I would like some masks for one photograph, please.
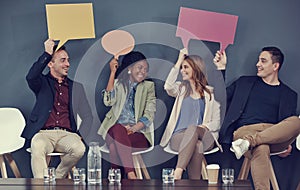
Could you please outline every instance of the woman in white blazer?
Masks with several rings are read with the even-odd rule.
[[[174,151],[178,151],[178,159],[174,175],[176,180],[181,179],[183,171],[187,169],[188,173],[189,179],[200,179],[201,175],[201,169],[203,156],[204,151],[211,149],[216,145],[220,146],[217,140],[220,127],[220,104],[214,99],[213,88],[207,85],[207,80],[205,74],[205,67],[204,62],[201,57],[194,55],[187,56],[187,49],[181,49],[177,62],[171,70],[165,83],[164,87],[168,94],[173,97],[176,97],[170,117],[164,133],[161,140],[160,145],[164,147],[169,143],[171,147]],[[176,81],[179,73],[180,71],[182,76],[182,81]]]

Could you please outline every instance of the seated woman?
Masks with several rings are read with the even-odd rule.
[[[128,179],[136,179],[136,175],[134,171],[132,156],[132,152],[147,148],[154,143],[151,140],[150,125],[152,125],[156,108],[156,101],[154,83],[150,81],[145,80],[148,74],[149,66],[144,55],[139,52],[133,51],[123,57],[122,64],[118,69],[118,62],[116,59],[112,59],[110,63],[110,69],[111,71],[108,83],[106,88],[103,92],[103,100],[105,105],[111,107],[100,127],[98,132],[105,140],[110,152],[110,161],[113,168],[118,168],[119,166],[123,166]],[[118,77],[115,81],[115,77],[118,73]]]
[[[175,179],[181,179],[183,172],[187,167],[189,179],[200,179],[201,177],[202,161],[205,151],[213,148],[216,143],[219,147],[218,138],[218,132],[220,128],[220,104],[214,99],[213,88],[207,85],[207,80],[205,74],[205,67],[204,62],[201,57],[194,55],[187,56],[187,49],[182,49],[175,65],[171,70],[166,80],[164,87],[168,94],[169,95],[176,98],[168,123],[160,143],[161,146],[166,146],[169,142],[172,150],[178,151],[178,159],[174,175]],[[183,81],[176,81],[180,70]]]

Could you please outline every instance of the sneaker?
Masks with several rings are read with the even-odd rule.
[[[235,154],[236,158],[239,159],[248,151],[250,144],[251,143],[247,140],[242,139],[238,139],[233,142],[232,143],[231,149],[232,149]]]

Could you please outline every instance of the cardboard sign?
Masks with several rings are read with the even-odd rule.
[[[229,44],[233,44],[238,18],[238,16],[226,14],[194,9],[189,8],[181,7],[177,27],[176,36],[181,37],[184,47],[187,48],[190,39],[197,39],[207,41],[220,42],[220,50],[223,51]]]
[[[59,48],[69,40],[72,39],[76,39],[95,38],[94,23],[93,9],[91,3],[85,3],[83,4],[47,4],[46,7],[48,34],[49,38],[55,40],[59,40],[59,43],[57,49]]]
[[[129,32],[121,30],[114,30],[105,34],[102,38],[101,43],[104,49],[109,53],[113,55],[117,60],[120,55],[122,55],[127,54],[133,50],[135,43],[135,41],[133,37]]]

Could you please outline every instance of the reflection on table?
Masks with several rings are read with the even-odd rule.
[[[185,179],[177,181],[173,184],[163,184],[162,180],[157,179],[147,180],[127,180],[125,179],[121,181],[121,185],[113,185],[109,184],[107,180],[103,179],[101,185],[90,185],[86,183],[74,184],[73,180],[69,179],[56,179],[55,184],[45,184],[43,179],[22,178],[10,178],[4,179],[0,178],[0,190],[29,190],[27,189],[34,190],[184,190],[188,189],[197,190],[201,189],[202,190],[252,190],[250,181],[246,180],[237,180],[231,185],[225,185],[221,183],[221,181],[217,184],[208,184],[206,180],[185,180]]]

